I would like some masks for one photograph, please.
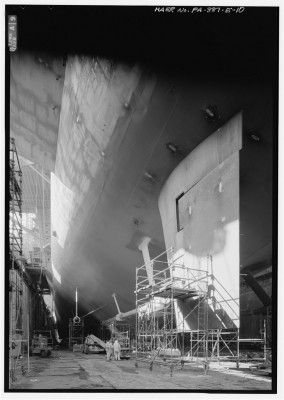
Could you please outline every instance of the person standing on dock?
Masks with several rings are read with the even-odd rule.
[[[116,339],[113,346],[114,350],[114,354],[115,360],[119,360],[120,362],[120,355],[121,347],[117,339]]]
[[[107,361],[111,361],[113,348],[112,342],[110,339],[106,344],[106,349]]]

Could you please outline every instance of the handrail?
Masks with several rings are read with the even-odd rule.
[[[226,300],[216,287],[214,285],[214,288],[221,297],[224,300],[221,302],[225,302],[231,310],[235,315],[238,319],[239,317],[239,316],[236,312],[231,306],[229,302],[232,301],[234,301],[238,307],[238,305],[237,302],[232,298],[230,298]],[[220,304],[218,300],[215,297],[216,301],[216,304]],[[227,291],[225,292],[231,297]],[[221,305],[222,309],[224,308]]]
[[[232,298],[230,294],[219,281],[215,276],[211,274],[211,278],[212,276],[214,281],[215,279],[217,282],[228,295],[231,299],[232,300],[234,301],[237,306],[239,306],[239,304]]]
[[[153,259],[141,266],[136,268],[136,270],[142,269],[143,268],[154,262],[154,261],[163,255],[168,253],[169,251],[173,249],[173,247],[171,247],[160,254]]]

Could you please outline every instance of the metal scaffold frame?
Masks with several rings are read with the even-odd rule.
[[[172,374],[174,365],[181,360],[181,354],[178,348],[178,335],[179,331],[178,322],[176,316],[176,300],[191,297],[202,297],[202,294],[191,288],[191,277],[185,273],[185,267],[174,260],[174,250],[171,248],[155,258],[148,263],[136,269],[136,343],[137,347],[136,352],[136,365],[138,365],[138,360],[146,360],[150,362],[150,369],[152,369],[154,363],[159,362],[161,358],[170,368]],[[149,284],[149,270],[151,270],[152,281],[152,285]],[[176,273],[176,269],[181,269],[181,274]]]
[[[22,173],[17,152],[14,138],[10,138],[9,167],[9,252],[10,256],[9,271],[9,370],[11,379],[13,378],[18,359],[21,353],[22,338],[23,332],[23,312],[22,308],[23,286],[23,268],[22,249],[23,245],[22,230]]]
[[[185,266],[180,257],[174,259],[174,249],[171,248],[136,270],[136,367],[139,361],[149,361],[151,371],[154,363],[162,363],[169,366],[172,375],[174,366],[180,363],[182,368],[186,362],[191,362],[204,368],[206,374],[211,360],[221,360],[221,354],[225,351],[238,362],[239,354],[238,344],[239,330],[236,326],[225,329],[209,329],[208,321],[209,309],[222,310],[222,304],[226,303],[231,310],[231,303],[237,300],[230,297],[225,288],[223,288],[223,295],[219,293],[219,303],[212,294],[216,292],[217,281],[212,272],[212,256],[208,255],[205,268],[194,269]],[[192,307],[186,315],[182,314],[178,307],[178,300],[192,300]],[[195,318],[196,329],[190,329],[186,321],[190,317]],[[235,320],[239,319],[236,313]],[[211,265],[211,273],[208,272]],[[230,324],[234,325],[233,319]]]
[[[123,338],[131,339],[130,338],[130,324],[126,322],[114,321],[107,325],[108,330],[110,333],[112,339],[115,338],[123,340]]]
[[[9,170],[10,175],[9,178],[9,239],[11,258],[12,264],[11,268],[15,268],[15,261],[21,259],[22,255],[23,240],[22,233],[22,173],[17,152],[14,138],[10,138],[10,147]]]
[[[73,349],[74,351],[78,346],[78,350],[80,350],[80,346],[83,346],[84,342],[84,319],[80,319],[79,317],[69,318],[69,349]]]

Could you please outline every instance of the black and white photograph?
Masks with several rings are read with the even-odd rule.
[[[142,392],[244,394],[277,394],[278,322],[278,175],[279,7],[275,5],[218,5],[138,4],[5,4],[5,258],[3,279],[5,279],[4,392],[13,393],[97,393]]]

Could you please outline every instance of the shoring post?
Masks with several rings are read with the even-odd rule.
[[[174,310],[174,306],[173,289],[173,281],[174,283],[173,276],[174,271],[173,268],[173,260],[174,250],[172,246],[171,251],[171,273],[171,377],[173,373],[173,326]]]
[[[71,326],[71,320],[69,317],[69,349],[71,349],[71,339],[72,335]]]
[[[184,325],[185,319],[183,314],[183,325],[182,340],[182,355],[184,358],[184,340],[185,334],[184,329]]]
[[[239,328],[237,328],[237,355],[236,364],[236,368],[239,369]]]
[[[29,314],[27,314],[27,343],[28,343],[27,347],[28,355],[27,353],[28,363],[28,373],[30,370],[30,362],[29,358],[30,354],[29,347]]]
[[[220,366],[220,331],[218,328],[217,333],[217,355],[218,363]]]
[[[205,348],[205,369],[204,371],[206,375],[209,368],[208,357],[208,296],[209,298],[208,292],[208,288],[209,264],[209,260],[211,260],[211,269],[212,267],[212,259],[210,255],[208,253],[207,255],[207,265],[206,278],[205,285],[206,283],[205,292],[204,304],[205,310],[204,308],[205,320],[205,327],[204,325],[205,333],[204,331],[205,336],[204,340]]]
[[[137,294],[138,288],[138,281],[137,283],[138,277],[138,268],[136,268],[136,330],[135,334],[136,332],[135,338],[136,336],[136,349],[135,364],[136,369],[138,366],[138,332],[138,292]]]
[[[267,341],[266,343],[267,339],[266,325],[266,321],[264,318],[264,338],[263,336],[264,344],[264,359],[266,363],[267,361]]]
[[[151,321],[153,328],[153,335],[151,339],[151,353],[152,355],[155,350],[156,336],[156,327],[155,310],[154,297],[152,294],[151,299],[151,310],[152,314]],[[153,289],[152,290],[153,292]]]
[[[185,335],[184,330],[183,328],[182,339],[182,356],[186,355],[185,354],[184,343]]]

